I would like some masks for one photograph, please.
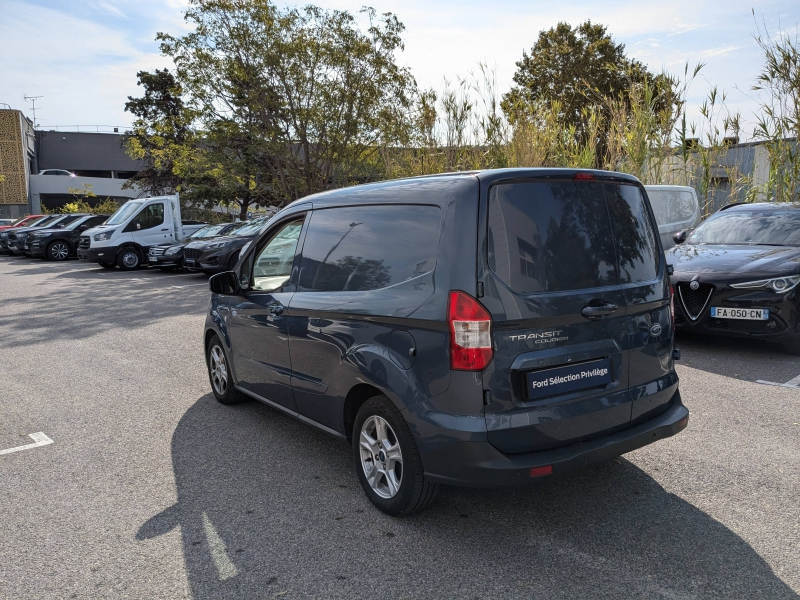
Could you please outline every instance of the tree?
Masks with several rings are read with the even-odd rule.
[[[169,70],[156,70],[152,73],[144,71],[137,72],[138,84],[144,88],[144,95],[139,98],[128,97],[124,110],[132,113],[136,118],[126,138],[126,150],[132,158],[143,160],[146,166],[126,182],[125,187],[130,188],[135,184],[150,195],[172,194],[180,188],[183,179],[175,171],[175,157],[181,155],[191,135],[190,126],[194,116],[185,106],[181,97],[183,90]]]
[[[532,112],[541,113],[543,104],[545,110],[558,106],[558,119],[566,129],[573,127],[578,140],[585,141],[595,124],[596,110],[604,111],[605,100],[621,98],[627,102],[628,92],[632,84],[646,82],[651,88],[659,90],[663,102],[671,103],[669,82],[661,76],[653,76],[642,63],[626,56],[624,44],[616,44],[603,25],[587,21],[574,28],[562,21],[556,27],[541,32],[529,55],[525,50],[513,78],[516,85],[503,97],[502,108],[513,124]]]
[[[177,80],[186,96],[187,106],[196,114],[201,142],[175,160],[174,172],[179,172],[191,194],[218,201],[236,201],[244,215],[251,203],[280,205],[309,194],[369,178],[368,159],[377,152],[378,143],[393,135],[397,115],[410,107],[416,84],[408,71],[395,65],[395,52],[402,48],[402,25],[392,13],[378,17],[372,9],[363,9],[370,25],[365,32],[358,28],[354,16],[345,11],[325,11],[315,6],[279,9],[268,0],[191,0],[184,17],[195,29],[181,38],[159,33],[162,53],[175,61]]]

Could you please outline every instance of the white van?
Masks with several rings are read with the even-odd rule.
[[[193,221],[182,221],[178,195],[153,197],[129,201],[123,205],[101,225],[88,230],[81,235],[77,252],[80,259],[96,262],[107,269],[117,266],[124,270],[134,270],[141,266],[150,247],[167,242],[179,242],[207,224]]]
[[[646,185],[645,188],[656,218],[663,247],[665,251],[675,245],[673,235],[681,231],[694,229],[701,222],[701,213],[696,192],[694,187],[669,185]]]

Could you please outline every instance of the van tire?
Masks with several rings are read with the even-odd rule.
[[[140,268],[142,261],[142,254],[136,247],[126,247],[121,250],[117,256],[117,264],[122,270],[131,271]]]
[[[355,419],[352,437],[353,458],[358,478],[368,498],[378,509],[392,516],[406,516],[422,510],[434,500],[438,492],[439,484],[425,480],[421,456],[409,427],[399,410],[385,395],[379,395],[368,399],[360,408]],[[393,497],[385,498],[375,491],[367,479],[365,463],[362,459],[361,435],[364,424],[373,417],[377,417],[389,425],[387,436],[394,439],[399,445],[402,457],[402,473],[399,489]]]
[[[206,353],[206,361],[212,392],[217,401],[226,405],[236,404],[249,400],[247,396],[235,388],[227,352],[219,337],[215,333],[209,341]],[[225,370],[220,371],[220,364]],[[224,381],[224,387],[220,384]]]

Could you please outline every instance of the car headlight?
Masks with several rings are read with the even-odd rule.
[[[167,255],[174,255],[178,253],[182,248],[179,246],[172,246],[168,248],[167,248],[164,254]]]
[[[795,287],[800,283],[800,275],[794,275],[792,276],[787,276],[771,279],[759,280],[750,282],[746,282],[734,284],[730,284],[730,287],[738,289],[770,289],[778,293],[784,293],[789,291]]]
[[[41,238],[47,237],[49,234],[47,233],[39,232],[31,234],[31,237],[40,239]]]
[[[8,233],[2,232],[4,233],[0,233],[0,239],[5,240],[8,238]]]
[[[231,242],[229,241],[220,241],[222,242],[217,242],[209,244],[207,247],[209,249],[213,249],[222,248],[227,246],[231,244]]]
[[[93,237],[94,241],[101,241],[110,239],[113,234],[114,234],[115,230],[108,230],[110,231],[105,231],[94,235]]]

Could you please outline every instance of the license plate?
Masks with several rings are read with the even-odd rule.
[[[716,318],[742,320],[769,320],[769,309],[761,308],[751,308],[747,309],[720,307],[711,307],[710,312],[710,316]]]
[[[188,265],[193,265],[195,264],[195,260],[193,259],[185,259],[185,263]]]
[[[148,257],[149,262],[156,263],[158,259],[155,257]]]
[[[528,393],[528,398],[532,400],[584,389],[606,385],[612,381],[611,366],[610,358],[597,360],[549,369],[545,369],[526,373],[526,382]]]

